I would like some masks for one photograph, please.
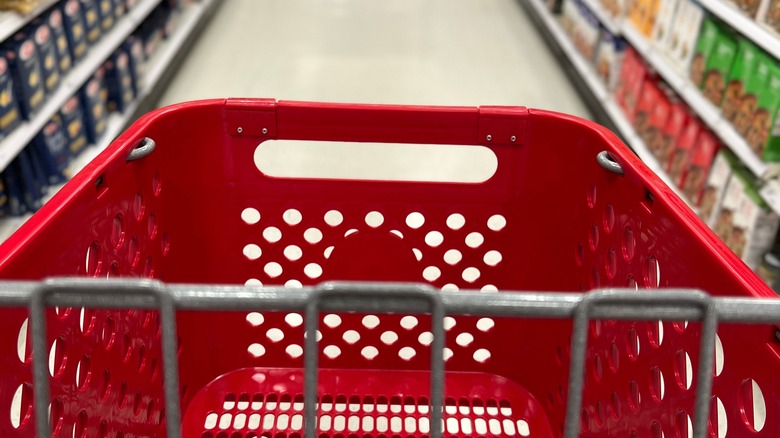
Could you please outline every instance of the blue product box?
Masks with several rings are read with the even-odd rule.
[[[22,200],[28,211],[36,211],[40,208],[42,196],[34,175],[32,167],[28,157],[23,150],[17,156],[11,165],[16,167],[21,184]]]
[[[124,112],[128,106],[132,103],[135,97],[132,76],[130,69],[129,55],[124,50],[120,49],[106,62],[106,72],[105,81],[108,91],[107,107],[110,112],[117,111]]]
[[[91,46],[95,44],[100,40],[101,34],[101,28],[100,15],[98,5],[95,0],[79,0],[81,7],[81,11],[84,18],[86,36],[87,38],[87,43]]]
[[[11,216],[21,216],[27,212],[26,205],[22,202],[23,198],[22,183],[15,167],[12,162],[4,171],[3,176],[5,186],[8,197],[8,211]]]
[[[68,43],[68,39],[63,19],[62,11],[58,8],[53,8],[45,17],[44,22],[47,23],[51,31],[57,53],[58,64],[59,70],[61,75],[65,75],[72,67],[72,62],[70,50]]]
[[[68,138],[68,148],[71,155],[76,155],[88,145],[86,130],[84,123],[84,115],[82,109],[80,100],[78,96],[73,96],[66,102],[60,112],[62,123]]]
[[[88,140],[92,143],[96,143],[100,140],[106,129],[108,113],[106,106],[107,92],[104,85],[104,72],[101,67],[95,73],[91,79],[81,88],[81,100],[84,113],[84,118],[87,135]]]
[[[33,36],[39,56],[44,85],[46,92],[50,93],[57,88],[60,82],[60,74],[56,44],[51,30],[49,26],[46,22],[42,22],[33,27]]]
[[[61,118],[58,113],[46,124],[42,130],[36,137],[32,145],[35,152],[39,159],[49,184],[57,184],[66,181],[65,171],[70,162],[71,154],[69,147],[69,139]]]
[[[113,4],[114,16],[116,20],[118,20],[123,16],[126,14],[127,10],[124,0],[113,0],[112,2]]]
[[[34,40],[22,33],[17,33],[5,47],[5,54],[13,76],[16,94],[23,117],[29,119],[40,108],[44,101],[44,88],[41,65]]]
[[[138,96],[143,86],[143,81],[146,59],[142,40],[138,36],[132,35],[122,44],[122,49],[129,55],[130,71],[132,76],[134,95]]]
[[[4,57],[0,55],[0,138],[14,130],[21,123],[21,117],[16,96],[12,77],[8,63]]]
[[[100,23],[101,28],[103,33],[107,32],[113,27],[115,22],[114,9],[114,4],[113,0],[97,0]]]
[[[68,0],[64,2],[62,7],[65,31],[67,36],[72,58],[74,64],[81,60],[86,55],[88,47],[85,21],[79,0]]]
[[[43,168],[42,163],[35,150],[34,149],[31,143],[23,152],[27,155],[31,165],[36,184],[39,189],[39,196],[42,200],[46,192],[49,185],[47,176]]]

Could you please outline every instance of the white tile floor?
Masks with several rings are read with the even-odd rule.
[[[281,99],[320,101],[442,105],[519,105],[548,109],[588,117],[588,111],[517,0],[394,0],[374,1],[342,0],[218,0],[225,1],[162,98],[162,104],[212,97],[270,97]],[[299,176],[457,180],[480,180],[495,167],[494,157],[463,148],[386,147],[365,145],[286,145],[278,148],[266,147],[260,159],[271,163],[265,167],[283,175]]]
[[[409,104],[468,105],[490,104],[531,106],[587,116],[587,111],[563,72],[516,0],[396,0],[374,1],[340,0],[222,0],[224,3],[190,55],[163,99],[164,103],[211,97],[272,97],[283,99]]]

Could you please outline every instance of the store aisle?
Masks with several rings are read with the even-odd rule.
[[[353,0],[231,0],[224,3],[180,70],[162,100],[162,104],[211,97],[272,97],[282,99],[383,103],[455,105],[503,104],[545,108],[588,117],[587,110],[525,12],[515,0],[454,1],[449,0],[364,2]]]

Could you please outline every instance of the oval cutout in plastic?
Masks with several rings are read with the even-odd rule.
[[[325,142],[286,140],[269,140],[257,146],[254,153],[254,163],[258,170],[268,176],[286,178],[310,178],[364,180],[422,181],[429,182],[475,183],[487,181],[494,175],[498,164],[496,155],[489,149],[482,146],[412,144]]]

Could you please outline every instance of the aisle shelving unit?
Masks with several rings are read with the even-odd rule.
[[[40,131],[53,115],[57,113],[68,99],[73,96],[105,61],[135,30],[162,0],[141,0],[106,34],[102,36],[99,42],[90,48],[86,57],[77,64],[63,77],[59,86],[55,91],[47,96],[45,103],[37,112],[32,119],[24,122],[0,142],[0,171],[4,169],[18,154]]]
[[[143,85],[133,103],[121,113],[112,113],[107,120],[106,131],[98,143],[90,146],[73,159],[68,168],[68,174],[75,175],[97,156],[128,126],[140,116],[155,107],[161,93],[167,84],[166,76],[170,76],[178,65],[177,59],[185,55],[186,51],[194,42],[193,38],[212,16],[215,8],[220,4],[218,0],[202,0],[186,6],[182,12],[174,33],[161,44],[146,64]],[[146,0],[138,3],[97,45],[92,47],[87,57],[67,75],[62,83],[33,120],[27,122],[0,142],[0,168],[7,166],[13,159],[34,137],[51,117],[89,78],[92,74],[137,27],[161,0]],[[0,243],[19,228],[32,214],[0,219]],[[63,185],[51,187],[44,201],[48,201]]]
[[[628,20],[611,16],[597,0],[583,0],[606,29],[618,36],[622,36],[639,54],[645,61],[686,103],[692,110],[742,162],[756,176],[763,179],[780,174],[779,166],[769,165],[761,160],[751,149],[745,140],[722,115],[720,109],[708,100],[698,88],[689,80],[686,72],[682,71],[652,42],[635,30]],[[700,5],[780,60],[780,37],[744,14],[724,0],[698,0]],[[582,58],[573,46],[550,11],[538,0],[522,1],[518,1],[536,14],[537,19],[554,38],[555,42],[566,55],[586,84],[592,84],[587,78],[593,74],[591,64]],[[653,170],[671,187],[668,176],[661,172],[657,163],[634,133],[630,133],[631,126],[610,96],[605,99],[601,91],[587,93],[596,100],[590,104],[600,106],[600,112],[609,115],[609,123],[619,131],[625,140],[648,165]],[[780,183],[769,181],[760,193],[773,209],[780,214]]]
[[[652,170],[683,200],[688,201],[640,137],[613,98],[602,81],[597,75],[592,66],[577,50],[556,19],[540,0],[525,0],[534,11],[551,35],[560,49],[567,57],[589,88],[591,93],[597,100],[602,109],[609,117],[612,123],[625,142],[646,164]]]

